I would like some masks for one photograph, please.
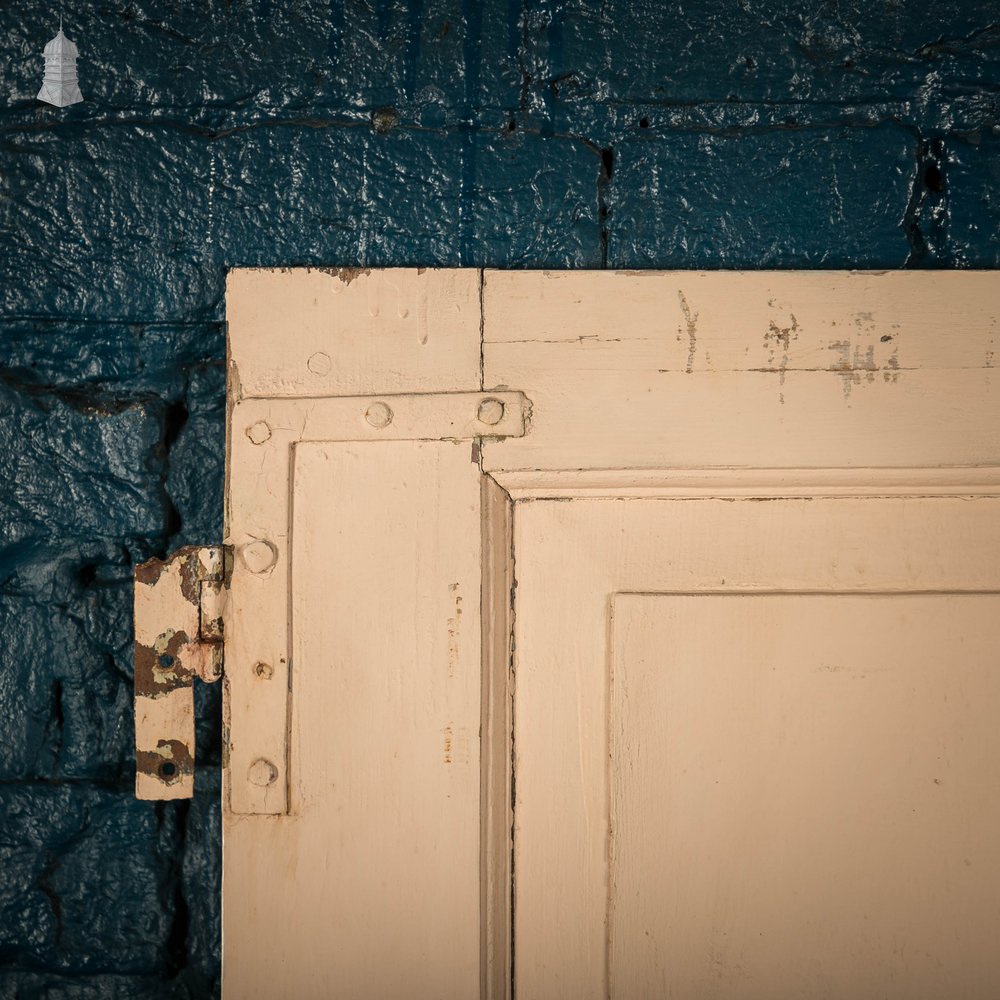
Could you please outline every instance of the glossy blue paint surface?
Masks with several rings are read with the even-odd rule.
[[[414,265],[579,268],[805,268],[996,267],[1000,261],[1000,2],[869,0],[477,2],[83,2],[64,6],[66,34],[78,43],[84,104],[61,110],[37,103],[44,44],[56,29],[50,4],[27,0],[0,6],[0,875],[0,997],[203,997],[217,994],[219,937],[218,692],[199,693],[199,791],[191,804],[139,804],[132,799],[130,580],[134,563],[183,544],[217,541],[221,535],[224,398],[224,275],[236,265]]]

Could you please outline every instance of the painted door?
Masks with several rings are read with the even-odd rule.
[[[593,500],[529,504],[515,512],[517,567],[516,649],[515,962],[519,997],[900,998],[995,995],[1000,973],[994,930],[1000,925],[1000,731],[994,722],[1000,701],[1000,508],[996,500],[813,497],[787,500]]]
[[[224,845],[224,991],[232,997],[772,998],[995,997],[1000,991],[1000,768],[998,644],[1000,637],[1000,400],[991,369],[1000,307],[992,274],[565,274],[456,271],[315,272],[233,272],[228,301],[232,362],[227,540],[236,551],[226,629],[228,755]]]

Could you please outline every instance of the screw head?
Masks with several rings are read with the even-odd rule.
[[[266,787],[274,783],[277,779],[278,775],[278,771],[275,765],[265,758],[257,758],[250,766],[248,770],[248,780],[253,784],[259,787]]]
[[[328,374],[332,367],[332,361],[329,355],[321,350],[311,355],[307,362],[307,369],[314,374],[321,376]]]
[[[261,445],[271,438],[271,429],[266,421],[261,420],[247,427],[245,433],[252,443],[256,445]]]
[[[243,563],[249,571],[255,574],[263,574],[271,570],[277,561],[277,548],[270,542],[263,539],[257,539],[243,546],[240,550],[240,557]]]
[[[489,426],[494,426],[500,422],[503,418],[505,410],[504,404],[501,400],[491,397],[481,400],[478,409],[477,416],[479,421]]]
[[[383,402],[379,401],[371,404],[367,409],[365,413],[365,418],[370,425],[376,428],[381,429],[387,426],[392,422],[393,414],[389,406]]]
[[[253,669],[256,676],[263,679],[270,679],[273,675],[274,671],[271,664],[264,662],[257,662]]]

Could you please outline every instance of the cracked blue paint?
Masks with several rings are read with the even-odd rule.
[[[132,799],[130,578],[135,563],[186,543],[216,542],[221,534],[224,403],[224,278],[227,267],[246,265],[742,268],[997,267],[1000,260],[1000,2],[869,0],[655,2],[651,0],[437,0],[178,3],[84,1],[64,8],[67,34],[78,42],[84,103],[62,111],[36,102],[44,45],[55,29],[51,4],[29,0],[0,9],[0,456],[0,871],[0,998],[200,997],[217,995],[219,982],[219,704],[213,687],[198,691],[199,790],[190,804],[141,804]]]

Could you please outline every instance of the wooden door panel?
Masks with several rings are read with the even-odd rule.
[[[295,445],[292,477],[291,576],[294,682],[291,690],[289,815],[230,817],[226,830],[225,914],[227,938],[225,989],[231,997],[365,1000],[377,996],[465,1000],[479,989],[479,744],[475,724],[480,710],[480,477],[466,446],[450,442],[308,442]],[[254,683],[266,687],[275,677],[256,673]],[[378,524],[379,545],[367,535],[372,524]]]
[[[996,277],[982,272],[929,277],[912,273],[826,273],[815,276],[784,272],[729,273],[679,272],[525,273],[486,271],[483,291],[485,384],[516,387],[533,399],[534,416],[530,435],[488,445],[484,465],[488,470],[749,468],[922,467],[1000,464],[1000,440],[993,431],[1000,411],[1000,383],[993,370],[998,329]]]
[[[610,735],[609,995],[617,1000],[648,998],[885,998],[992,997],[1000,975],[995,929],[1000,923],[1000,739],[994,712],[1000,704],[1000,595],[619,595],[613,601]]]
[[[807,467],[821,455],[823,467],[908,467],[922,463],[967,465],[1000,464],[1000,445],[991,430],[1000,406],[1000,381],[989,371],[912,372],[862,372],[860,385],[852,381],[858,372],[809,371],[785,373],[681,372],[648,373],[638,361],[627,359],[637,370],[613,373],[592,350],[578,344],[562,348],[521,344],[492,350],[497,383],[528,386],[536,412],[531,434],[489,450],[489,461],[498,469],[576,468],[703,468],[706,454],[720,467]]]
[[[907,594],[900,601],[917,601],[916,592],[933,593],[928,606],[945,607],[952,594],[1000,592],[1000,501],[991,497],[968,500],[942,497],[768,500],[610,500],[522,501],[515,504],[515,830],[514,839],[515,921],[514,950],[518,997],[548,1000],[607,997],[609,978],[608,900],[610,788],[608,726],[612,709],[610,620],[614,595],[622,592],[720,594],[745,592],[825,595],[814,600],[879,607],[872,593]],[[709,610],[676,641],[691,644],[713,627]],[[992,676],[979,675],[982,683],[970,697],[997,706]],[[988,641],[995,630],[985,612],[975,619]],[[879,629],[866,641],[867,625],[850,642],[880,644]],[[901,630],[890,612],[880,634],[892,636]],[[708,710],[700,722],[707,734],[715,729]],[[846,623],[847,612],[831,620]],[[949,626],[947,636],[962,635]],[[885,711],[887,694],[877,705]]]

